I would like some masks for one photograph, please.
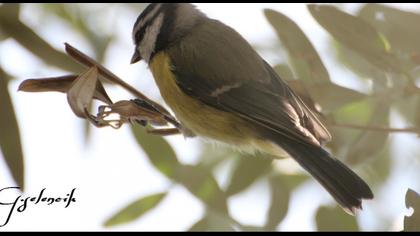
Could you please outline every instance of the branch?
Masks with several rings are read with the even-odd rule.
[[[345,128],[352,129],[365,130],[379,132],[385,132],[389,133],[396,132],[417,133],[416,134],[420,135],[420,128],[416,127],[404,128],[393,128],[378,126],[365,126],[350,124],[342,124],[330,123],[327,125],[334,127]]]

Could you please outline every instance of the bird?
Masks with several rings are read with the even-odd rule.
[[[342,208],[348,213],[354,215],[357,209],[362,209],[362,199],[373,199],[373,194],[368,184],[347,166],[329,153],[324,146],[331,139],[331,135],[315,114],[274,70],[237,31],[218,20],[210,18],[194,5],[187,3],[151,3],[139,15],[133,27],[132,37],[135,48],[130,64],[142,61],[148,64],[164,102],[169,106],[181,124],[198,136],[245,150],[256,150],[278,157],[291,157],[323,186]]]

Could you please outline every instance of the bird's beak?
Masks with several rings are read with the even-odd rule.
[[[134,64],[138,62],[142,59],[140,54],[137,49],[136,51],[135,49],[135,51],[131,59],[131,64]]]

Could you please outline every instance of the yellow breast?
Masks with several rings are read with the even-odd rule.
[[[170,71],[171,65],[170,58],[163,52],[156,54],[150,63],[150,68],[157,84],[160,90],[161,95],[165,101],[173,111],[181,123],[198,135],[225,142],[236,145],[242,144],[253,131],[248,128],[244,120],[232,114],[211,107],[185,94],[178,86],[175,81],[175,75]]]
[[[222,111],[209,106],[185,94],[176,84],[174,75],[171,70],[171,64],[169,56],[163,52],[154,56],[149,65],[157,85],[164,100],[170,107],[179,121],[186,127],[198,135],[232,145],[240,150],[251,152],[258,150],[280,157],[285,155],[284,151],[277,146],[270,142],[259,138],[259,136],[249,122],[233,114]]]

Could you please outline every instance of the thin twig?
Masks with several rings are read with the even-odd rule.
[[[420,128],[415,127],[405,128],[393,128],[377,126],[365,126],[350,124],[340,124],[330,123],[329,125],[333,127],[347,128],[352,129],[366,130],[370,131],[383,132],[389,132],[387,133],[394,132],[400,132],[415,133],[420,134]]]

